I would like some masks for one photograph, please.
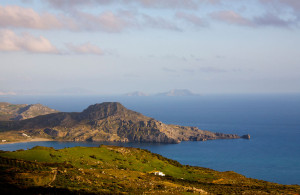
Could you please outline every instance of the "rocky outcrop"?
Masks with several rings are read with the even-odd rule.
[[[147,117],[137,112],[129,110],[119,103],[115,102],[104,102],[106,103],[91,105],[81,113],[54,113],[25,120],[6,123],[0,123],[0,131],[12,130],[25,132],[31,136],[49,138],[57,140],[80,141],[107,141],[130,142],[146,142],[169,143],[178,143],[182,141],[201,141],[217,139],[234,139],[241,138],[237,135],[227,134],[210,132],[210,131],[201,130],[196,127],[188,127],[177,125],[168,125],[149,117]]]
[[[250,134],[246,134],[246,135],[241,136],[241,138],[250,140]]]
[[[55,138],[56,137],[60,134],[59,133],[57,130],[49,129],[51,128],[46,128],[45,130],[44,128],[44,133],[45,133]]]

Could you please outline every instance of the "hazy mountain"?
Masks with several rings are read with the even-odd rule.
[[[174,90],[169,90],[171,91],[155,94],[158,96],[197,96],[200,94],[196,94],[186,89],[172,89]]]
[[[4,96],[8,95],[9,96],[13,95],[17,95],[17,93],[12,91],[0,91],[0,96]]]
[[[125,96],[131,96],[140,97],[144,96],[148,96],[150,95],[139,91],[134,91],[136,92],[133,92],[125,94]]]
[[[144,96],[198,96],[201,94],[196,94],[190,91],[191,90],[183,89],[172,89],[172,90],[165,92],[154,94],[149,95],[149,94],[142,92],[138,91],[125,94],[127,96],[141,96],[139,97]]]
[[[200,141],[216,139],[231,139],[240,138],[238,135],[215,133],[208,131],[201,130],[195,127],[188,127],[177,125],[168,125],[149,117],[147,117],[139,113],[127,109],[119,103],[113,102],[107,102],[105,103],[92,105],[83,111],[82,112],[70,113],[62,112],[45,115],[21,121],[0,122],[0,131],[6,131],[0,134],[0,139],[5,139],[11,141],[9,138],[14,139],[21,139],[18,135],[22,132],[32,137],[47,138],[57,140],[80,141],[109,141],[132,142],[150,142],[173,143],[178,143],[181,141]]]

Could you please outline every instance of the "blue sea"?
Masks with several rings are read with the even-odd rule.
[[[248,134],[252,135],[250,140],[239,139],[235,140],[217,140],[201,142],[183,142],[179,144],[122,143],[105,143],[117,145],[143,148],[178,161],[183,164],[205,167],[214,169],[220,171],[234,171],[249,177],[284,184],[300,184],[300,94],[274,94],[272,95],[208,95],[189,97],[125,97],[73,96],[22,96],[0,97],[1,102],[5,101],[12,103],[25,103],[29,104],[40,103],[59,110],[69,112],[80,112],[89,105],[109,101],[118,101],[128,108],[140,112],[145,115],[152,117],[165,123],[192,126],[211,131],[243,135]],[[56,148],[60,148],[78,146],[97,146],[104,143],[95,143],[85,142],[80,143],[68,142],[33,142],[31,143],[21,143],[0,145],[0,150],[14,150],[31,148],[36,145],[50,146]]]

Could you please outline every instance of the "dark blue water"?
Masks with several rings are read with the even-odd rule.
[[[251,140],[218,140],[202,142],[183,142],[179,144],[158,144],[136,143],[105,143],[119,145],[144,148],[185,164],[193,165],[211,168],[220,171],[226,171],[231,170],[242,174],[248,177],[256,178],[283,184],[300,184],[300,95],[265,95],[207,96],[178,98],[174,97],[158,98],[160,97],[146,97],[140,98],[130,97],[65,97],[34,97],[30,96],[24,97],[12,97],[0,99],[0,101],[7,101],[13,103],[41,103],[53,108],[63,111],[80,111],[89,105],[97,102],[110,101],[119,101],[128,108],[142,113],[145,115],[153,117],[163,122],[183,125],[196,126],[200,128],[217,132],[232,133],[241,135],[247,133],[251,134]],[[37,142],[33,143],[23,143],[0,145],[0,150],[11,150],[31,148],[36,145],[50,146],[56,148],[60,148],[78,146],[98,146],[100,143],[49,142]]]

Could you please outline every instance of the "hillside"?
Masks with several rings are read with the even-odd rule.
[[[44,115],[58,112],[57,110],[52,109],[40,104],[30,104],[32,105],[24,104],[12,104],[4,102],[0,102],[0,121],[15,120],[25,120],[23,119],[33,118],[40,115]]]
[[[0,189],[2,194],[16,194],[20,193],[25,194],[88,194],[141,194],[145,193],[154,194],[187,194],[191,193],[202,194],[299,194],[300,188],[298,185],[282,185],[254,179],[250,179],[231,171],[224,172],[220,172],[205,168],[188,166],[183,166],[177,162],[149,152],[149,151],[136,148],[129,148],[103,145],[97,148],[81,147],[67,148],[59,150],[38,146],[28,150],[23,150],[12,152],[1,152],[0,155]],[[161,172],[163,176],[155,175],[155,172]]]
[[[176,125],[168,125],[149,117],[147,117],[139,113],[127,109],[119,103],[113,102],[107,102],[105,103],[92,105],[80,113],[66,113],[62,112],[45,115],[21,121],[4,121],[0,122],[0,139],[4,139],[10,141],[29,140],[33,138],[46,138],[55,140],[74,141],[107,141],[130,142],[146,142],[169,143],[178,143],[182,141],[202,141],[216,139],[232,139],[241,138],[238,135],[215,133],[208,131],[201,130],[195,127],[188,127]],[[29,136],[21,136],[22,132]]]

